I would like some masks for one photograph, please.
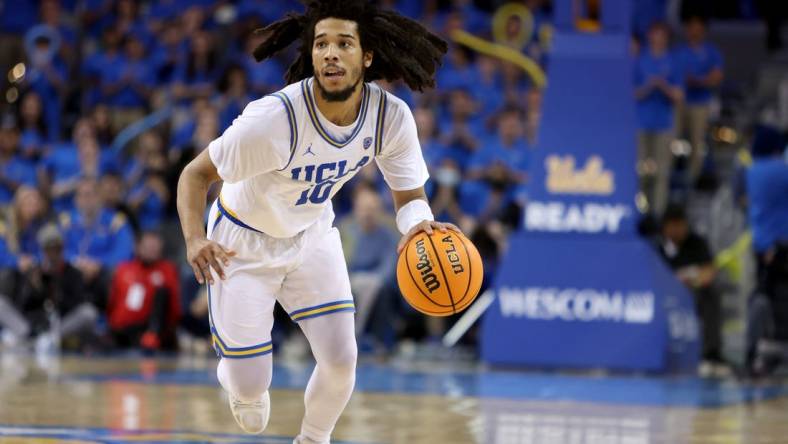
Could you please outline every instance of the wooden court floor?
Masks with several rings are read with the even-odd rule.
[[[777,443],[788,444],[788,385],[775,382],[750,385],[727,381],[706,381],[695,378],[595,377],[485,370],[474,367],[458,369],[444,365],[363,364],[359,367],[358,388],[334,434],[334,444],[379,443],[438,444],[448,443],[531,444]],[[303,409],[303,387],[312,368],[309,364],[276,365],[272,392],[272,417],[264,436],[245,436],[237,427],[214,376],[216,361],[212,358],[178,358],[162,359],[65,357],[42,360],[27,356],[3,354],[0,358],[0,443],[119,443],[132,442],[289,443],[298,430]]]

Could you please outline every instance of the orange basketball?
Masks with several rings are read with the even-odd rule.
[[[483,266],[479,253],[473,244],[463,235],[454,231],[442,232],[435,230],[431,236],[422,232],[413,237],[399,255],[397,266],[397,278],[400,291],[409,304],[422,313],[433,316],[449,316],[460,312],[467,308],[476,298],[481,286],[483,274]]]

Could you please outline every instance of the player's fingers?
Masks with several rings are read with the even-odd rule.
[[[220,279],[224,280],[225,278],[224,272],[223,268],[218,259],[216,255],[212,255],[209,261],[210,265],[216,272]]]
[[[193,270],[195,277],[199,284],[204,284],[204,279],[201,270],[194,260],[190,264]]]
[[[445,226],[450,229],[459,233],[462,233],[461,229],[457,226],[454,224],[446,222],[447,223],[443,223],[444,225]]]
[[[419,224],[421,225],[421,229],[429,235],[432,235],[433,233],[433,229],[431,221],[426,221],[426,223]]]
[[[447,232],[447,228],[445,223],[437,222],[431,222],[431,225],[435,227],[440,231],[443,233]]]
[[[200,255],[198,259],[199,266],[205,281],[210,285],[213,285],[214,281],[213,282],[213,277],[210,271],[210,265],[208,259],[204,255]]]

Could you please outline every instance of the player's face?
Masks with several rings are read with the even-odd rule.
[[[360,84],[363,79],[365,68],[370,66],[373,54],[369,51],[365,52],[362,50],[356,22],[352,21],[332,18],[320,20],[315,26],[315,36],[312,48],[312,58],[315,78],[322,97],[328,101],[343,101],[348,99]]]

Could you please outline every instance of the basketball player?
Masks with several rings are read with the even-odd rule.
[[[286,73],[288,87],[251,103],[231,126],[184,169],[178,184],[177,204],[190,262],[198,282],[207,284],[214,345],[220,358],[217,374],[221,386],[229,393],[231,411],[240,427],[248,433],[262,433],[269,419],[269,387],[272,373],[271,340],[274,304],[278,301],[305,333],[317,363],[305,392],[305,415],[295,443],[329,443],[331,433],[354,388],[357,350],[354,333],[354,303],[337,228],[333,228],[332,196],[363,167],[374,159],[391,189],[397,213],[397,225],[403,236],[398,249],[419,231],[458,229],[451,224],[434,221],[423,187],[428,177],[411,112],[403,102],[369,81],[402,79],[414,90],[434,86],[433,76],[447,45],[416,22],[362,0],[308,1],[304,15],[291,15],[260,30],[264,38],[254,55],[260,62],[300,40],[299,56]],[[210,209],[207,234],[203,224],[206,193],[211,182],[224,181],[221,193]]]

